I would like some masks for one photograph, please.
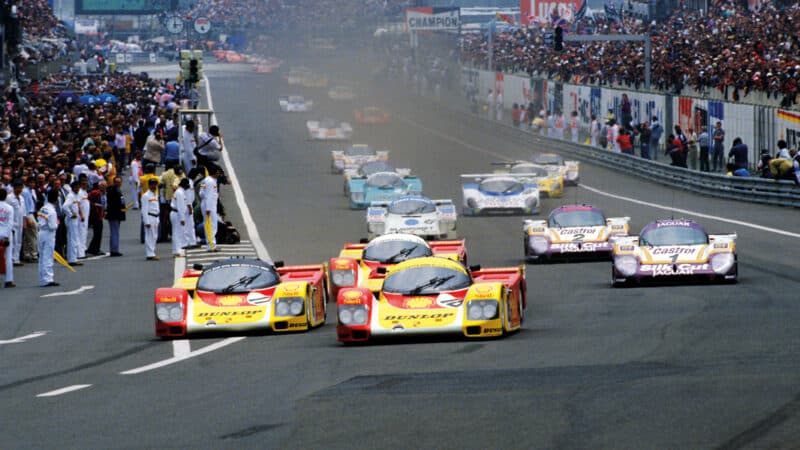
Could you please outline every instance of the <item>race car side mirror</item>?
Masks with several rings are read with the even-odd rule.
[[[194,271],[195,270],[199,271],[203,270],[203,264],[198,263],[194,263],[192,267]]]
[[[386,274],[387,270],[386,271],[386,267],[377,267],[376,270],[377,273],[380,274]]]
[[[279,268],[284,266],[284,261],[280,260],[278,261],[273,262],[273,266],[276,268]]]
[[[481,266],[479,265],[470,265],[469,267],[469,271],[472,272],[477,271],[481,269]]]

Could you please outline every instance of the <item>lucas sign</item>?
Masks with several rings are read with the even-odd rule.
[[[444,7],[414,7],[410,8],[406,8],[406,28],[408,31],[431,30],[439,30],[458,29],[460,25],[460,8]]]

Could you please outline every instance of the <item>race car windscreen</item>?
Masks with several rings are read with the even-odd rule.
[[[432,251],[428,246],[418,242],[398,240],[386,240],[372,243],[366,246],[363,256],[364,260],[382,263],[398,263],[412,258],[432,256]]]
[[[423,266],[410,268],[393,273],[386,278],[383,285],[383,291],[408,295],[429,295],[467,288],[471,285],[471,278],[464,272],[451,268],[435,266]]]
[[[677,245],[701,245],[708,244],[708,235],[702,230],[697,228],[686,226],[669,226],[665,227],[661,227],[648,230],[641,235],[639,239],[640,245],[656,246]]]
[[[289,102],[294,103],[304,103],[304,98],[300,96],[290,96],[288,100]]]
[[[392,173],[377,173],[369,177],[367,181],[367,185],[378,188],[389,188],[400,187],[404,185],[403,178],[396,174]]]
[[[556,155],[548,154],[542,154],[538,155],[534,155],[533,162],[537,164],[552,165],[563,165],[563,160],[560,156]]]
[[[394,167],[389,164],[385,162],[379,161],[362,164],[359,168],[359,174],[362,176],[368,176],[380,172],[395,172]]]
[[[600,211],[594,210],[575,210],[573,211],[565,211],[551,215],[548,219],[548,226],[552,228],[577,227],[600,226],[607,224],[604,216]]]
[[[368,146],[355,145],[348,148],[345,153],[351,156],[372,156],[376,154],[374,149]]]
[[[337,122],[331,119],[323,119],[320,124],[320,128],[331,129],[337,128],[338,126]]]
[[[234,264],[236,263],[216,266],[203,271],[198,280],[197,286],[197,290],[218,293],[226,293],[247,292],[253,290],[262,289],[276,285],[280,282],[280,276],[272,267],[249,264]]]
[[[495,194],[511,194],[521,192],[523,189],[523,185],[515,180],[507,179],[488,179],[481,182],[479,188],[483,192]]]
[[[436,207],[433,202],[421,199],[406,199],[393,202],[389,205],[388,211],[392,214],[404,215],[432,213],[436,211]]]
[[[511,173],[516,174],[532,174],[537,177],[543,177],[548,176],[548,172],[546,169],[539,167],[522,165],[518,165],[511,168]]]

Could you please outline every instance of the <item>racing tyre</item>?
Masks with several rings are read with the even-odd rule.
[[[629,285],[629,281],[628,280],[622,281],[618,281],[616,275],[614,268],[612,266],[611,275],[611,281],[612,287],[618,288],[620,287],[624,287]]]

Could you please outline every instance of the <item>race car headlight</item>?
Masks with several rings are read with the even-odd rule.
[[[361,325],[366,324],[368,315],[366,305],[348,305],[346,306],[341,306],[338,312],[339,322],[344,325]]]
[[[618,272],[625,276],[631,276],[635,274],[638,267],[638,262],[636,257],[628,255],[616,257],[614,261],[614,265]]]
[[[352,286],[355,282],[355,275],[354,271],[350,270],[333,270],[331,276],[331,280],[334,285],[339,286]]]
[[[536,253],[540,254],[546,252],[549,247],[549,242],[547,238],[539,235],[540,236],[531,236],[529,239],[529,244],[531,249]]]
[[[183,320],[183,307],[181,304],[169,303],[171,304],[162,303],[156,305],[156,315],[159,321],[164,322],[175,322]]]
[[[552,190],[557,191],[561,189],[562,187],[560,182],[556,182],[552,184],[551,189]]]
[[[471,302],[470,303],[467,312],[467,320],[489,320],[497,318],[498,306],[498,302],[495,300],[476,300]]]
[[[726,274],[732,267],[734,263],[735,259],[733,253],[719,253],[711,256],[711,266],[714,272],[718,274]]]
[[[302,297],[287,297],[285,298],[280,298],[276,301],[275,312],[275,316],[297,316],[303,313],[304,302]]]
[[[526,199],[525,203],[527,208],[535,209],[538,205],[539,201],[538,197],[530,197]]]
[[[474,198],[468,198],[466,202],[468,207],[472,208],[476,208],[478,207],[477,202]]]

